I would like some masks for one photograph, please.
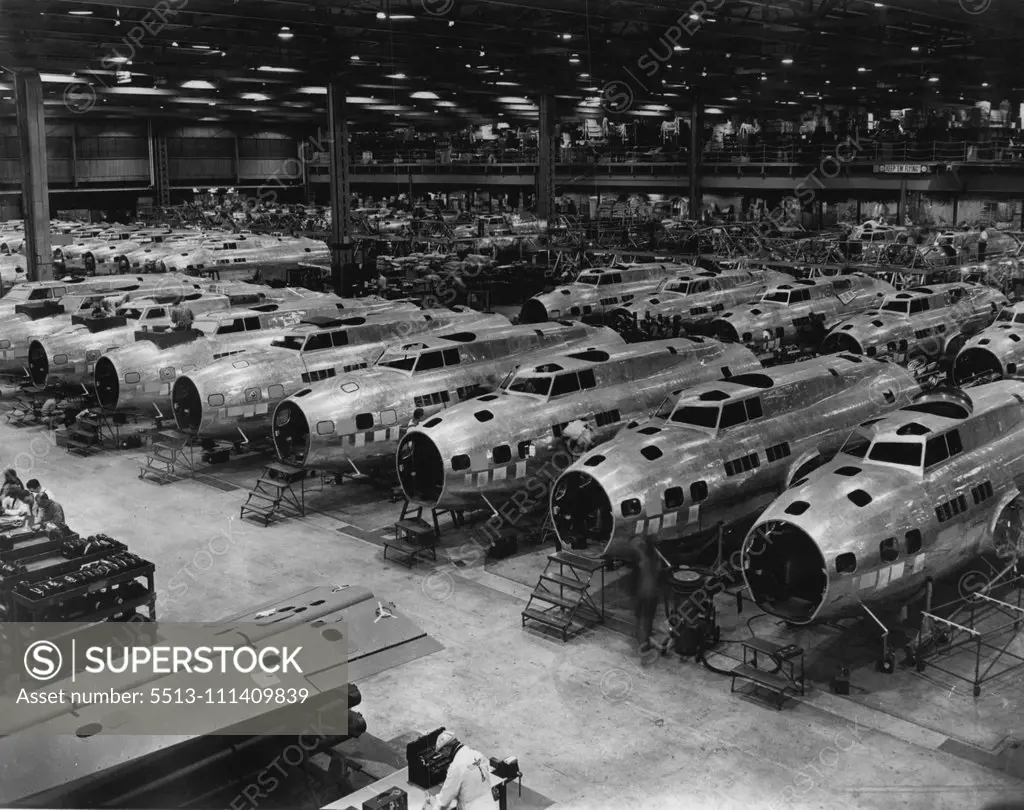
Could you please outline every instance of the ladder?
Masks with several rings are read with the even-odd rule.
[[[84,455],[104,449],[104,437],[105,431],[114,441],[115,448],[118,444],[118,433],[116,427],[102,410],[88,409],[79,413],[67,434],[66,448],[68,452],[76,452]]]
[[[160,484],[170,483],[185,477],[194,477],[195,467],[193,437],[176,430],[160,430],[153,434],[151,445],[144,465],[140,467],[139,478],[144,480],[148,477]]]
[[[158,133],[154,138],[155,178],[157,204],[162,207],[170,207],[170,188],[167,143],[166,137]]]
[[[279,517],[305,517],[305,481],[308,471],[301,467],[278,461],[267,465],[252,489],[248,491],[247,501],[240,507],[240,518],[249,517],[262,522],[267,527],[271,521]]]
[[[548,555],[548,563],[541,575],[526,607],[522,612],[522,627],[530,620],[554,629],[560,633],[563,642],[591,624],[604,623],[605,561],[588,558],[572,552],[558,551]],[[593,576],[597,571],[601,571],[601,607],[597,607],[589,590]]]

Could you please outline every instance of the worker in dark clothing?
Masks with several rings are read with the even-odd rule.
[[[628,587],[634,598],[635,628],[638,645],[641,652],[649,648],[660,596],[660,585],[664,564],[657,550],[653,536],[647,535],[641,542],[618,548],[611,556],[626,563],[629,567]]]
[[[188,306],[179,305],[172,308],[171,313],[171,319],[174,331],[182,331],[191,329],[194,319],[194,314]]]
[[[64,531],[68,530],[62,506],[51,498],[44,490],[36,496],[36,511],[32,517],[36,528],[57,529]]]

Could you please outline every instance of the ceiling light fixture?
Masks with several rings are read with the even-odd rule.
[[[296,69],[285,67],[268,66],[264,65],[257,68],[258,73],[259,72],[291,73],[292,74],[302,72]]]
[[[292,39],[294,35],[290,28],[287,26],[282,26],[280,30],[277,35],[279,39],[287,41]]]
[[[933,83],[937,83],[939,81],[939,77],[935,76],[931,76],[933,77],[929,77],[928,81]]]
[[[396,73],[394,74],[386,74],[386,78],[397,80],[403,80],[407,78],[404,73]]]
[[[436,100],[439,98],[436,94],[430,91],[418,91],[411,94],[411,98],[415,99],[419,99]]]
[[[77,16],[91,16],[94,12],[90,10],[73,10],[68,12],[70,15]]]
[[[857,68],[857,71],[861,73],[867,72],[867,68],[862,66]]]
[[[794,61],[792,58],[786,57],[781,60],[781,63],[785,65],[792,65]]]
[[[911,47],[911,51],[916,53],[920,51],[920,47],[915,45]]]
[[[215,85],[205,80],[190,80],[185,82],[180,86],[184,89],[193,89],[210,90],[215,89]]]

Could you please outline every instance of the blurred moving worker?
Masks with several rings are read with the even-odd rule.
[[[194,319],[194,314],[188,306],[182,305],[177,305],[171,309],[171,316],[172,328],[177,331],[183,331],[191,329]]]
[[[495,810],[500,806],[492,794],[489,761],[480,753],[463,745],[452,732],[445,730],[439,736],[435,744],[435,751],[453,754],[445,781],[439,793],[428,798],[424,805],[424,810],[447,810],[451,808],[459,810]]]

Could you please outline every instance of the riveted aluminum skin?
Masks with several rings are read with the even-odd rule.
[[[496,508],[512,497],[516,502],[546,505],[547,497],[535,498],[531,491],[550,482],[574,462],[573,450],[562,435],[562,427],[575,420],[587,422],[593,443],[599,444],[613,438],[628,422],[646,418],[672,391],[719,379],[723,373],[740,374],[762,369],[760,363],[746,347],[705,339],[680,338],[639,343],[597,352],[564,353],[548,356],[539,364],[524,364],[502,385],[502,390],[455,405],[428,422],[409,430],[397,451],[399,479],[408,499],[425,505],[452,508],[490,505]],[[594,383],[584,389],[571,375]],[[455,459],[469,465],[455,469]]]
[[[745,539],[740,562],[753,599],[765,611],[796,624],[864,614],[862,605],[873,608],[904,603],[929,579],[938,579],[993,548],[1006,560],[1020,553],[1024,508],[1018,486],[1024,478],[1024,381],[1002,380],[960,391],[940,389],[923,395],[911,406],[858,429],[842,453],[781,495],[761,514]],[[894,442],[904,446],[893,452]]]
[[[609,328],[559,322],[542,324],[509,326],[479,331],[467,341],[431,336],[414,344],[400,344],[390,347],[375,366],[304,389],[278,405],[274,418],[274,440],[282,460],[322,469],[345,472],[365,464],[393,466],[398,442],[414,421],[423,422],[456,403],[495,388],[521,363],[538,362],[569,347],[598,348],[625,345],[621,336]],[[447,365],[437,365],[442,358]]]
[[[695,386],[667,399],[651,422],[623,430],[614,440],[591,451],[563,473],[550,494],[554,526],[562,542],[579,547],[586,540],[588,553],[603,553],[614,544],[635,542],[650,534],[662,542],[685,540],[714,529],[720,523],[731,526],[757,514],[793,481],[837,452],[851,429],[864,420],[881,416],[908,402],[921,389],[907,371],[891,363],[847,355],[832,355]]]

